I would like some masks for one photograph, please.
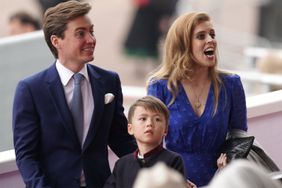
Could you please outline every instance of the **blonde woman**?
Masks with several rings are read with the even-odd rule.
[[[163,62],[159,69],[148,79],[148,94],[155,96],[162,100],[168,107],[171,115],[168,134],[165,139],[167,148],[181,154],[185,162],[187,173],[187,178],[193,182],[198,186],[204,186],[210,181],[219,166],[225,165],[226,158],[225,154],[220,154],[219,150],[225,139],[227,132],[231,129],[239,129],[247,132],[245,93],[239,76],[223,72],[217,69],[217,60],[218,62],[216,33],[208,14],[199,12],[193,12],[181,16],[175,20],[168,32],[164,48]]]

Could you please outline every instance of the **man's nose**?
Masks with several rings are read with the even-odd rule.
[[[87,38],[87,42],[92,42],[96,43],[96,38],[94,34],[90,33],[88,33]]]

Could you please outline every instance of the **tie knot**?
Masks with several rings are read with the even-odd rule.
[[[73,75],[75,85],[76,84],[80,84],[81,82],[84,78],[84,76],[82,74],[78,73],[77,73]]]

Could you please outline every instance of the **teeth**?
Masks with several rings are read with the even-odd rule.
[[[93,49],[91,48],[86,48],[82,50],[89,51],[93,51]]]
[[[208,48],[208,49],[205,50],[207,51],[213,51],[213,49],[212,48]]]

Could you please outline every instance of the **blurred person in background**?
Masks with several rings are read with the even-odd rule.
[[[256,64],[259,71],[263,73],[277,75],[282,75],[282,56],[278,52],[272,51],[274,52],[269,52],[266,56],[258,58]],[[277,84],[278,85],[272,84],[268,84],[269,88],[268,88],[270,92],[273,91],[281,90],[282,88],[282,86]]]
[[[167,166],[162,162],[159,162],[150,168],[145,168],[140,170],[134,183],[133,188],[197,188],[192,186],[187,185],[187,184],[180,173],[174,169]]]
[[[70,0],[36,0],[37,2],[40,6],[42,12],[42,16],[46,10],[51,7],[55,6],[60,3],[65,2]]]
[[[16,35],[31,32],[36,31],[41,29],[41,25],[40,20],[34,17],[30,14],[24,11],[20,11],[11,15],[9,19],[9,25],[8,23],[9,31],[9,35]]]
[[[188,179],[195,183],[198,187],[207,185],[219,167],[221,167],[225,164],[226,158],[225,154],[220,154],[220,149],[226,138],[228,132],[233,129],[239,129],[243,131],[247,131],[247,120],[245,92],[240,77],[237,75],[218,70],[217,66],[218,62],[216,33],[209,15],[205,13],[197,12],[191,12],[178,17],[169,29],[164,46],[163,62],[159,69],[152,73],[147,82],[148,86],[148,94],[155,96],[162,100],[168,107],[170,111],[170,117],[169,130],[165,140],[166,147],[170,150],[181,154],[186,166]],[[219,165],[217,159],[222,159]]]
[[[217,174],[215,176],[212,180],[209,185],[204,188],[281,188],[282,186],[281,182],[280,181],[271,179],[269,172],[267,171],[263,168],[261,168],[254,163],[247,160],[241,159],[237,160],[235,160],[230,163],[231,164],[227,166],[223,169]]]
[[[159,44],[161,39],[166,33],[170,25],[171,19],[175,12],[176,6],[178,0],[132,0],[135,7],[135,14],[132,21],[125,40],[124,45],[124,51],[127,56],[132,58],[135,64],[136,70],[136,76],[142,78],[150,71],[159,64]]]

